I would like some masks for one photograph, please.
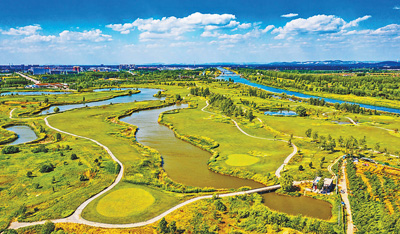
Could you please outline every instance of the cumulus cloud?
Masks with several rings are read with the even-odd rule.
[[[396,10],[400,10],[400,6],[396,6],[392,9]]]
[[[42,29],[40,25],[34,24],[36,25],[30,25],[21,27],[11,28],[9,30],[3,31],[2,29],[1,33],[5,35],[26,35],[24,36],[33,35],[37,33],[37,31],[38,31]]]
[[[82,32],[72,31],[65,30],[59,34],[59,39],[62,41],[89,41],[96,42],[111,41],[112,39],[110,35],[103,34],[101,30],[100,29],[97,29],[93,30],[86,30]]]
[[[354,27],[358,26],[359,22],[369,19],[371,16],[368,15],[349,22],[348,23],[341,18],[334,15],[322,15],[313,16],[306,19],[302,18],[295,19],[289,22],[283,27],[275,28],[271,33],[278,34],[275,39],[285,39],[288,35],[307,34],[316,34],[335,33],[347,28]]]
[[[226,26],[228,25],[233,27],[238,25],[239,23],[234,20],[235,16],[231,14],[204,14],[197,12],[186,17],[178,18],[173,16],[169,17],[164,17],[161,19],[156,19],[152,18],[146,19],[137,18],[134,22],[130,23],[120,24],[110,24],[105,26],[126,35],[136,28],[142,32],[139,38],[145,40],[149,39],[162,38],[171,38],[175,36],[178,38],[182,38],[182,34],[186,32],[194,31],[195,29],[208,27],[208,30],[216,29],[219,26]],[[167,34],[164,36],[160,34]]]
[[[281,15],[281,17],[286,18],[290,18],[298,16],[298,14],[296,13],[291,13],[287,14]]]

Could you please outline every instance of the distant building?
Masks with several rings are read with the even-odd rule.
[[[32,67],[31,70],[33,75],[39,75],[48,74],[50,73],[50,69],[49,68],[37,67]]]
[[[81,70],[79,66],[74,66],[73,69],[73,71],[79,73]]]

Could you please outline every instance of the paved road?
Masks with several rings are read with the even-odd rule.
[[[339,186],[342,188],[340,189],[345,191],[344,193],[340,193],[343,201],[345,203],[347,220],[347,234],[353,234],[354,232],[354,226],[352,218],[351,208],[350,203],[348,198],[348,194],[347,183],[346,184],[347,179],[345,169],[345,163],[343,163],[342,167],[343,177],[340,181]]]
[[[37,80],[33,79],[33,78],[18,72],[16,73],[18,74],[24,78],[29,80],[35,83],[36,84],[40,84],[41,82]]]
[[[293,156],[295,156],[298,151],[298,149],[296,145],[292,143],[291,142],[291,146],[293,147],[293,152],[289,155],[287,157],[284,161],[282,165],[276,170],[275,174],[277,178],[280,178],[280,173],[289,162]],[[242,129],[240,127],[236,121],[232,119],[231,120],[235,125],[238,129],[239,131],[248,136],[254,138],[265,140],[275,141],[277,139],[270,138],[266,138],[254,136],[247,133]],[[201,109],[204,112],[212,114],[216,114],[215,113],[204,110],[209,106],[209,102],[207,100],[206,102],[206,106]],[[288,141],[282,140],[278,140],[281,141],[288,143]],[[262,122],[260,119],[258,120],[261,122]]]

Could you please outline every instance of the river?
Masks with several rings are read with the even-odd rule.
[[[306,94],[272,87],[252,82],[246,79],[241,77],[235,73],[232,72],[223,68],[217,68],[223,73],[217,78],[225,80],[233,79],[232,80],[237,83],[241,83],[252,87],[259,88],[269,92],[276,93],[284,93],[288,95],[289,96],[295,96],[297,97],[306,99],[311,98],[323,98],[326,102],[331,103],[339,103],[339,104],[343,103],[356,104],[363,108],[392,113],[400,114],[400,109],[391,108],[364,104],[344,101],[336,99],[327,98],[316,96]]]
[[[37,139],[37,135],[35,133],[30,127],[23,125],[14,125],[16,126],[12,126],[5,128],[5,129],[16,133],[18,136],[18,138],[14,141],[8,144],[9,145],[16,145],[25,143],[33,141]]]

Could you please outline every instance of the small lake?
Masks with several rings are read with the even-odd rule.
[[[29,95],[35,96],[42,95],[56,95],[65,94],[69,94],[72,92],[58,92],[40,91],[27,91],[25,92],[6,92],[0,93],[0,96],[20,95],[26,96]]]
[[[136,94],[121,96],[106,100],[94,102],[90,102],[78,104],[71,104],[63,105],[51,106],[50,108],[46,109],[39,113],[40,115],[44,115],[52,113],[54,113],[54,110],[57,106],[60,110],[60,112],[68,110],[86,107],[89,107],[105,105],[121,103],[128,103],[137,101],[152,100],[164,100],[165,98],[166,97],[161,98],[157,98],[152,95],[154,95],[159,91],[161,90],[157,89],[138,89],[142,92]],[[108,88],[107,91],[109,90]]]
[[[264,205],[265,205],[271,209],[293,215],[297,215],[302,214],[300,215],[316,218],[327,220],[331,219],[332,213],[331,215],[332,209],[331,204],[328,202],[304,196],[296,197],[282,195],[272,192],[270,193],[266,193],[262,194],[263,200]]]
[[[4,129],[14,132],[18,135],[18,138],[14,141],[8,144],[9,145],[16,145],[25,143],[33,141],[37,139],[38,138],[34,131],[29,127],[24,125],[18,125],[14,126],[11,126]]]
[[[391,108],[371,105],[364,104],[333,99],[310,95],[306,94],[272,87],[255,83],[243,78],[236,74],[230,71],[223,68],[217,68],[222,72],[221,74],[218,78],[218,79],[222,79],[227,81],[230,79],[234,81],[235,82],[240,83],[251,86],[257,88],[259,88],[272,93],[284,93],[289,96],[295,96],[297,97],[306,99],[311,98],[323,98],[326,102],[331,103],[339,103],[339,104],[343,103],[356,104],[364,108],[374,110],[387,112],[392,113],[400,114],[400,109]]]
[[[186,108],[188,105],[176,105],[164,108],[135,112],[130,116],[122,118],[121,121],[138,126],[139,129],[136,135],[137,141],[156,150],[162,155],[164,162],[163,166],[169,177],[176,182],[191,186],[202,187],[227,188],[238,188],[244,186],[255,188],[263,187],[263,185],[250,180],[241,179],[236,177],[228,176],[215,173],[209,170],[207,163],[211,156],[210,153],[180,139],[176,138],[172,130],[165,126],[158,123],[158,118],[161,113],[167,111],[180,108]]]
[[[264,112],[265,115],[280,116],[297,116],[297,113],[295,111],[287,110],[280,110],[278,111],[268,111]]]

